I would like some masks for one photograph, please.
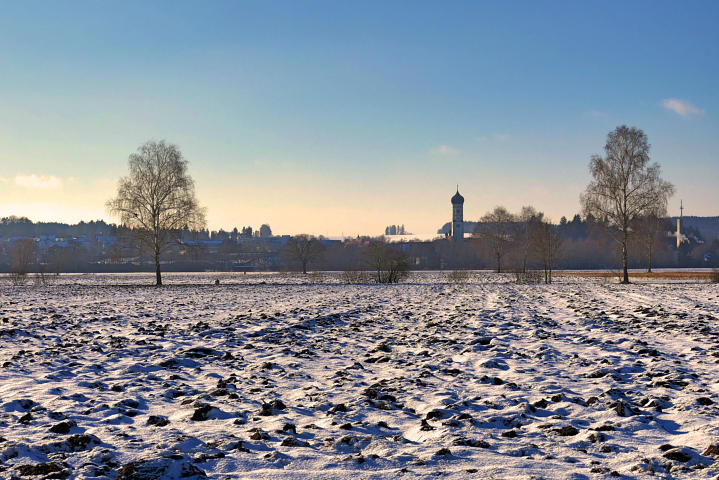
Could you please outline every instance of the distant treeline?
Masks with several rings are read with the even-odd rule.
[[[35,223],[25,218],[7,217],[0,220],[0,272],[11,272],[18,261],[24,262],[27,272],[115,272],[152,271],[151,252],[144,252],[134,239],[132,230],[102,221],[82,222],[72,225],[60,223]],[[163,258],[163,269],[167,271],[234,271],[295,270],[299,268],[297,258],[287,248],[297,246],[296,237],[272,235],[268,224],[259,229],[244,227],[230,231],[179,231]],[[404,241],[391,244],[406,256],[409,269],[496,269],[496,252],[486,231],[481,228],[487,222],[474,222],[466,233],[478,232],[457,244],[447,237],[429,241]],[[553,259],[555,269],[616,269],[619,264],[616,245],[610,234],[600,221],[576,215],[570,220],[563,218],[559,224],[550,226],[559,246]],[[665,219],[655,236],[651,262],[654,268],[671,267],[719,267],[719,240],[712,233],[719,224],[719,217],[684,217],[681,246],[677,250],[674,232],[676,225],[675,219]],[[369,236],[337,240],[303,236],[314,240],[311,253],[304,267],[314,270],[358,270],[369,269],[366,252],[372,240]],[[529,240],[525,239],[526,225],[517,220],[502,237],[505,242],[501,268],[506,271],[529,268],[541,268],[540,261],[532,255]],[[631,249],[630,263],[632,268],[646,268],[649,260],[644,241],[637,234]]]

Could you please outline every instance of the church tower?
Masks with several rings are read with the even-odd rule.
[[[464,198],[459,194],[457,186],[457,193],[451,198],[452,208],[452,241],[459,242],[463,241],[464,234],[463,217],[463,208]]]

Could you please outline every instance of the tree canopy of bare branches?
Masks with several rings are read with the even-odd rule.
[[[514,227],[515,227],[516,217],[503,206],[496,206],[493,211],[489,212],[482,217],[476,228],[474,233],[485,241],[493,256],[496,262],[496,272],[502,273],[502,262],[504,257],[507,253],[516,233]]]
[[[307,270],[309,265],[319,259],[323,251],[322,244],[316,237],[305,234],[300,234],[292,237],[285,246],[283,253],[288,264],[296,266],[300,268],[303,274],[307,274]]]
[[[177,237],[178,232],[184,228],[199,229],[205,226],[205,212],[199,205],[195,195],[194,183],[187,171],[188,163],[175,145],[151,141],[139,147],[137,152],[130,155],[128,161],[129,175],[120,179],[116,197],[107,202],[108,211],[119,218],[121,223],[134,231],[143,245],[151,251],[155,262],[156,278],[156,285],[162,285],[160,260],[163,252]]]
[[[628,239],[633,219],[651,212],[665,210],[668,199],[675,191],[672,184],[662,179],[660,167],[656,162],[650,164],[649,145],[646,134],[640,129],[623,125],[608,133],[604,156],[596,155],[592,157],[589,166],[592,176],[592,180],[580,197],[584,213],[606,221],[613,233],[613,237],[620,247],[623,271],[623,283],[629,283],[628,268]]]

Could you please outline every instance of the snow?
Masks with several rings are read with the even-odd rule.
[[[719,285],[656,281],[623,286],[604,279],[561,277],[554,285],[516,285],[510,277],[479,272],[466,284],[449,284],[442,273],[416,273],[401,285],[343,285],[338,274],[327,274],[309,284],[304,276],[283,274],[169,274],[162,289],[151,287],[152,275],[66,275],[47,286],[0,286],[0,473],[3,478],[116,478],[228,478],[554,478],[563,479],[666,476],[681,478],[717,478],[719,463],[706,449],[719,441],[719,331]]]

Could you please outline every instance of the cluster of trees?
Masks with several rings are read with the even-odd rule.
[[[477,258],[480,264],[493,266],[494,270],[500,272],[522,272],[538,269],[544,272],[545,281],[551,282],[551,270],[558,268],[581,269],[609,268],[609,269],[623,268],[622,257],[616,246],[617,229],[606,220],[599,220],[589,213],[584,219],[577,213],[570,222],[563,216],[558,225],[553,224],[540,212],[529,206],[523,207],[519,213],[509,212],[506,208],[499,206],[482,217],[475,228],[474,237],[468,242],[476,244]],[[672,247],[675,241],[672,230],[672,224],[666,219],[648,215],[634,218],[630,225],[627,247],[628,252],[627,265],[633,268],[645,267],[650,273],[657,262],[664,266],[698,266],[703,259],[696,255],[692,258],[689,252],[706,250],[700,233],[695,229],[686,229],[691,239],[685,243],[687,254],[678,258]]]
[[[108,233],[115,234],[118,227],[112,224],[108,224],[101,220],[86,222],[82,221],[73,225],[55,222],[33,222],[25,217],[9,216],[0,218],[0,237],[7,237],[11,236],[24,237],[52,236],[65,237],[79,237],[84,235],[89,236]]]
[[[262,224],[259,229],[255,230],[250,226],[244,226],[239,230],[235,227],[231,232],[227,232],[222,229],[216,232],[212,232],[211,239],[215,239],[224,240],[225,238],[229,238],[234,241],[241,239],[256,237],[262,237],[264,238],[272,236],[272,230],[268,224]]]
[[[345,261],[348,257],[354,259],[349,263],[345,263],[341,268],[347,272],[368,270],[372,272],[373,280],[378,283],[397,283],[406,277],[409,271],[410,261],[409,255],[402,249],[401,245],[388,243],[383,237],[371,239],[364,239],[357,242],[347,242],[358,250],[349,255],[340,255]],[[319,238],[304,234],[293,236],[286,244],[282,253],[287,267],[306,274],[311,266],[318,270],[327,264],[327,259],[331,257],[332,249],[326,247]],[[345,254],[354,248],[345,249],[340,243],[332,246],[343,248]],[[326,257],[326,253],[331,253]]]
[[[545,217],[543,213],[530,206],[524,206],[518,214],[511,213],[505,207],[499,206],[483,216],[477,224],[474,233],[486,246],[491,253],[497,272],[503,272],[503,267],[519,273],[525,273],[531,268],[541,267],[544,273],[544,279],[545,283],[551,283],[552,271],[556,264],[558,253],[562,243],[562,239],[557,230]]]
[[[288,270],[300,271],[328,270],[361,272],[371,270],[372,264],[367,257],[367,246],[375,239],[367,237],[346,239],[341,241],[306,235],[264,238],[252,236],[234,241],[230,233],[223,235],[218,232],[204,233],[202,238],[215,240],[200,242],[187,241],[201,232],[178,231],[181,241],[172,243],[163,255],[163,269],[175,271]],[[594,268],[615,269],[621,266],[619,252],[606,224],[590,216],[575,215],[571,220],[562,219],[558,225],[537,222],[542,217],[538,215],[528,224],[511,223],[502,261],[502,271],[529,272],[545,270],[543,262],[544,252],[552,253],[554,268],[590,269]],[[152,262],[152,251],[143,251],[131,231],[117,228],[119,236],[113,243],[68,241],[64,246],[47,246],[37,241],[24,270],[31,272],[146,271]],[[459,243],[443,238],[432,241],[413,241],[393,242],[390,246],[407,254],[410,269],[452,270],[457,269],[497,269],[497,262],[492,243],[478,234]],[[686,239],[677,252],[672,234],[674,224],[666,220],[653,238],[651,266],[671,266],[704,267],[719,266],[719,241],[705,241],[700,231],[692,227],[682,229]],[[630,237],[630,264],[632,268],[649,267],[649,248],[637,226]],[[0,271],[9,271],[12,263],[15,268],[19,251],[14,248],[18,241],[0,241]],[[560,242],[549,239],[558,250],[543,250],[539,234],[555,233]],[[287,253],[292,248],[299,250],[297,255]],[[520,217],[521,211],[512,216]]]
[[[589,167],[592,179],[580,198],[584,215],[593,226],[600,227],[618,247],[623,283],[629,283],[630,248],[638,246],[646,257],[649,271],[651,271],[659,233],[666,229],[665,218],[668,199],[674,193],[674,186],[661,178],[661,169],[657,163],[650,163],[650,148],[646,134],[638,128],[621,125],[608,134],[604,149],[605,154],[592,156]],[[519,214],[512,214],[503,207],[498,207],[483,216],[475,229],[475,234],[484,239],[495,258],[497,272],[502,271],[503,261],[508,252],[514,253],[513,268],[524,273],[532,256],[542,265],[546,281],[551,281],[551,273],[562,244],[562,237],[554,227],[544,219],[542,214],[531,207],[524,207]]]
[[[411,233],[406,231],[405,228],[404,224],[400,225],[390,225],[385,228],[385,235],[411,235]]]
[[[657,163],[650,163],[650,147],[646,134],[638,128],[621,125],[608,134],[604,149],[605,154],[592,156],[590,163],[591,181],[580,198],[584,213],[602,219],[607,226],[607,230],[617,244],[621,254],[623,277],[623,283],[629,283],[628,269],[629,259],[630,235],[633,231],[632,227],[642,222],[652,224],[644,228],[653,231],[653,225],[658,225],[658,219],[665,217],[668,199],[674,194],[674,186],[661,178],[661,169]]]
[[[125,226],[106,223],[102,221],[80,222],[76,224],[33,222],[23,217],[5,217],[0,220],[0,272],[15,272],[23,270],[47,273],[102,271],[136,271],[139,263],[143,271],[147,259],[152,257],[152,251],[139,241],[133,230]],[[236,228],[230,231],[209,231],[205,229],[193,231],[186,228],[171,232],[172,241],[168,244],[162,258],[173,270],[184,269],[193,270],[218,269],[243,257],[255,257],[269,254],[278,250],[276,238],[271,236],[260,237],[259,229],[254,230],[249,226],[240,230]],[[17,258],[15,247],[18,243],[33,241],[32,255],[26,255],[21,268]],[[281,268],[282,265],[274,264],[266,266]]]
[[[665,221],[667,201],[674,191],[673,185],[662,179],[659,165],[650,161],[648,140],[644,132],[634,127],[620,126],[608,134],[603,156],[597,155],[590,160],[591,181],[580,197],[585,220],[577,216],[570,223],[563,218],[558,226],[553,224],[540,212],[528,205],[515,214],[500,206],[485,214],[475,225],[473,238],[466,242],[454,243],[446,239],[433,242],[391,244],[382,239],[358,239],[328,246],[319,238],[308,235],[296,235],[286,242],[279,253],[286,266],[307,273],[309,268],[372,269],[376,282],[391,283],[400,281],[411,266],[422,268],[481,268],[491,263],[498,273],[509,269],[522,274],[533,268],[543,270],[545,282],[551,282],[552,270],[573,254],[582,243],[593,242],[593,261],[610,250],[607,239],[614,243],[623,272],[623,282],[629,282],[628,269],[633,259],[632,250],[646,258],[649,270],[664,246],[660,240],[667,227]],[[107,209],[122,222],[118,236],[126,243],[132,243],[140,251],[149,252],[153,260],[157,286],[162,284],[162,258],[175,249],[184,232],[203,231],[206,223],[205,212],[196,198],[193,180],[188,173],[188,163],[176,146],[161,141],[146,143],[128,158],[129,175],[121,178],[116,196],[107,202]],[[35,241],[17,241],[12,248],[12,269],[22,275],[37,257]],[[221,247],[228,238],[236,245],[238,237],[272,238],[272,230],[265,223],[256,233],[249,227],[222,234]],[[390,225],[385,230],[386,235],[406,234],[404,225]],[[11,219],[22,229],[32,230],[34,224]],[[55,263],[62,265],[63,261],[58,250]],[[192,249],[185,245],[184,253],[194,256]],[[0,221],[0,231],[10,221]]]

